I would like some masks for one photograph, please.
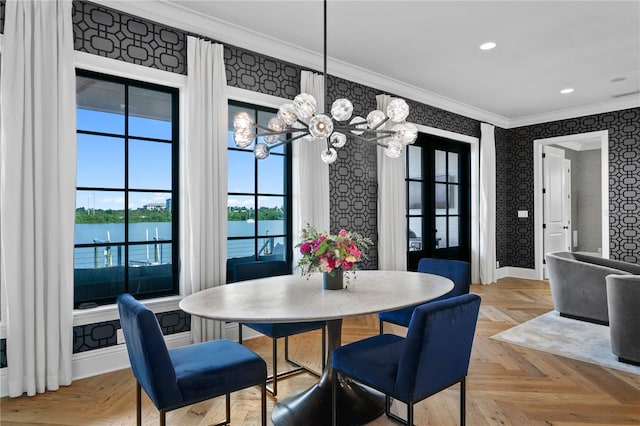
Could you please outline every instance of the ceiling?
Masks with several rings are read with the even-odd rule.
[[[640,1],[348,1],[329,0],[327,13],[329,74],[361,82],[392,93],[470,116],[505,125],[560,118],[636,106],[640,106]],[[199,27],[217,40],[253,50],[322,71],[323,33],[323,3],[319,0],[285,1],[191,1],[175,0],[157,2],[152,6],[145,2],[132,2],[154,14],[156,19],[182,20],[182,26]],[[487,41],[498,43],[494,50],[481,51],[478,46]],[[562,95],[560,89],[574,88],[574,93]]]

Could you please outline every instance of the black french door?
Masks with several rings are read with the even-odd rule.
[[[414,145],[408,147],[406,158],[407,164],[406,171],[407,211],[408,270],[416,271],[419,260],[424,257],[464,260],[470,261],[470,224],[470,145],[460,142],[421,133]]]

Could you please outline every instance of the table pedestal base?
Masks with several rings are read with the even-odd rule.
[[[324,380],[304,391],[298,392],[286,397],[275,406],[271,416],[275,426],[330,426],[332,413],[331,394],[331,380]],[[338,418],[337,425],[342,426],[351,426],[362,425],[372,421],[384,413],[384,395],[376,391],[347,379],[341,379],[337,391]]]
[[[328,340],[328,351],[327,364],[319,382],[307,390],[294,393],[279,401],[272,412],[272,419],[275,426],[330,426],[332,419],[332,350],[340,346],[342,320],[331,320],[327,322]],[[383,394],[353,381],[348,378],[339,378],[337,392],[338,418],[336,423],[340,426],[351,426],[362,425],[372,421],[384,413],[385,398]]]

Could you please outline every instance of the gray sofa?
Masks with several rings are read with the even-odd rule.
[[[611,343],[612,351],[618,358],[622,362],[640,365],[640,323],[639,319],[640,311],[640,276],[628,275],[608,275],[606,279],[607,298],[609,313]]]
[[[554,307],[563,316],[608,325],[609,319],[607,300],[606,275],[640,275],[640,265],[619,261],[607,259],[592,255],[576,252],[555,252],[546,254],[545,257]]]

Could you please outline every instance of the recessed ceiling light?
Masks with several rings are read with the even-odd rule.
[[[575,90],[572,88],[565,88],[560,91],[561,94],[568,94],[573,92]]]
[[[617,82],[620,82],[626,80],[626,77],[616,77],[618,78],[614,78],[609,81],[615,83]]]
[[[478,47],[482,50],[490,50],[496,47],[496,43],[494,42],[486,42],[482,44]]]

